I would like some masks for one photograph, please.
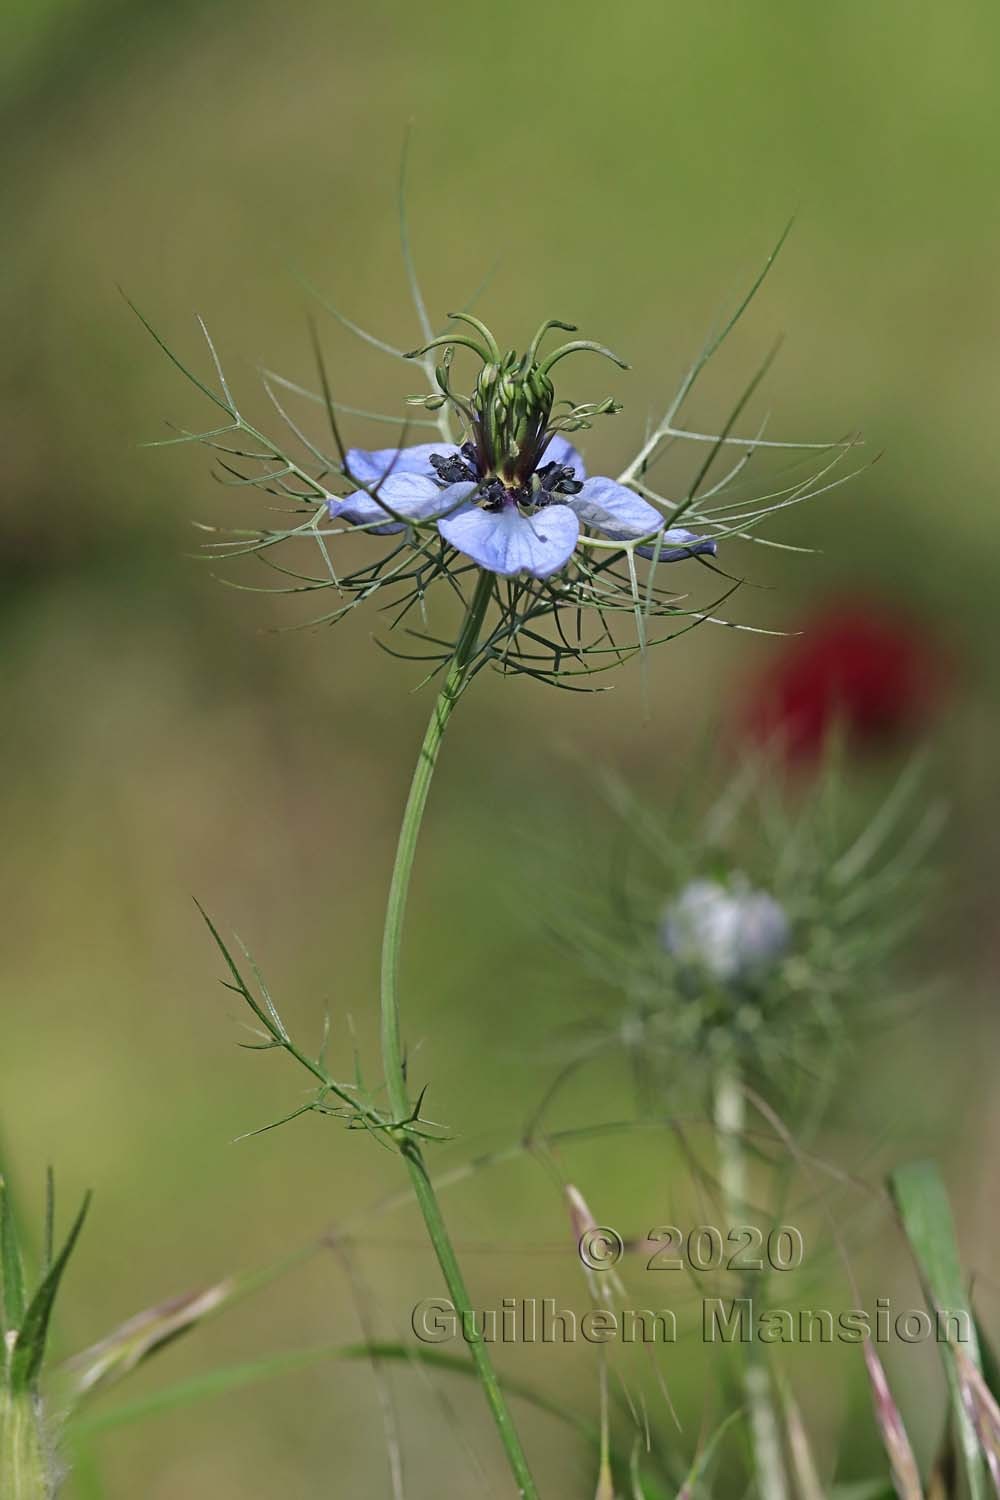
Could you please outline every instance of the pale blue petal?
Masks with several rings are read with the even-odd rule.
[[[445,540],[484,569],[509,578],[524,573],[536,578],[546,578],[559,571],[572,555],[579,535],[579,526],[575,513],[565,504],[550,504],[529,517],[523,516],[515,504],[504,505],[500,510],[488,510],[474,504],[462,508],[449,517],[440,519],[437,527]]]
[[[744,876],[734,875],[727,886],[712,880],[693,880],[665,910],[660,933],[666,949],[683,964],[700,967],[712,978],[728,982],[760,974],[779,959],[790,943],[791,929],[787,915],[775,899],[765,891],[753,889]]]
[[[375,486],[381,479],[405,473],[425,474],[432,477],[434,472],[429,462],[431,455],[450,457],[458,456],[459,450],[455,445],[443,442],[419,444],[407,447],[376,450],[348,449],[346,456],[346,469],[349,479],[362,484]]]
[[[656,545],[637,547],[636,552],[642,557],[651,559],[655,558],[658,562],[673,562],[699,555],[717,555],[717,542],[712,538],[693,533],[683,528],[668,528],[663,532],[658,551]]]
[[[368,526],[376,534],[386,534],[403,530],[403,522],[391,518],[391,512],[410,521],[427,520],[466,500],[476,490],[473,483],[448,486],[444,491],[427,475],[403,472],[390,474],[378,487],[378,499],[364,491],[358,491],[341,500],[330,501],[330,515],[358,525]]]
[[[663,526],[663,518],[660,512],[632,490],[606,477],[595,477],[585,481],[579,493],[565,497],[565,503],[572,507],[582,523],[615,540],[629,540],[652,535]]]
[[[552,462],[573,468],[576,480],[583,480],[585,476],[585,467],[581,455],[563,435],[557,433],[552,436],[538,465],[540,467]]]

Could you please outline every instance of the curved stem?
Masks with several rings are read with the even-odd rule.
[[[442,740],[451,715],[469,679],[484,617],[493,591],[493,576],[483,571],[468,611],[444,682],[431,714],[414,772],[401,826],[388,897],[383,939],[380,992],[383,1066],[391,1112],[397,1122],[405,1122],[412,1113],[401,1034],[398,983],[403,923],[408,890],[421,823]],[[478,1323],[472,1314],[469,1294],[417,1138],[402,1129],[398,1133],[399,1146],[454,1308],[462,1319],[471,1354],[521,1498],[537,1500],[537,1491]]]

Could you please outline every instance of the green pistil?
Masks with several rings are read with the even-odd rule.
[[[484,478],[497,477],[513,491],[529,484],[553,432],[587,428],[594,416],[617,412],[621,408],[612,400],[572,407],[567,415],[552,420],[555,391],[548,371],[569,354],[586,351],[597,353],[625,370],[629,366],[606,347],[585,339],[564,343],[539,362],[539,349],[549,330],[576,331],[576,326],[553,318],[542,323],[523,355],[512,349],[503,354],[490,328],[479,319],[463,312],[449,315],[473,331],[440,335],[406,357],[418,358],[442,346],[446,351],[435,373],[441,395],[422,399],[427,404],[448,401],[458,412],[473,443]],[[470,349],[482,363],[471,398],[456,393],[451,384],[451,365],[456,346]]]

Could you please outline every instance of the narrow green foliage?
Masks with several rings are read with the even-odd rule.
[[[777,1384],[781,1395],[790,1465],[795,1481],[795,1489],[799,1500],[824,1500],[824,1489],[820,1480],[813,1450],[799,1407],[793,1396],[787,1380],[779,1377]]]
[[[89,1203],[88,1193],[57,1257],[52,1254],[53,1189],[51,1168],[46,1182],[46,1218],[43,1236],[41,1281],[32,1295],[27,1291],[20,1240],[7,1182],[0,1176],[0,1303],[4,1349],[0,1394],[0,1495],[5,1500],[51,1500],[56,1491],[56,1467],[46,1431],[46,1416],[38,1388],[53,1306],[67,1265],[85,1219]]]
[[[980,1358],[981,1369],[988,1388],[995,1397],[1000,1401],[1000,1362],[998,1362],[996,1351],[989,1339],[985,1336],[981,1322],[977,1318],[975,1322]]]
[[[873,1479],[834,1485],[829,1492],[830,1500],[893,1500],[896,1492],[892,1485],[881,1479]]]
[[[55,1195],[54,1172],[51,1164],[46,1170],[46,1186],[45,1213],[43,1233],[42,1268],[44,1275],[51,1268],[54,1253],[55,1213]]]
[[[137,1313],[94,1344],[67,1360],[57,1371],[59,1406],[75,1418],[78,1408],[98,1397],[156,1354],[215,1315],[274,1283],[278,1278],[329,1248],[324,1240],[315,1241],[261,1269],[232,1276],[197,1290],[168,1298]]]
[[[243,999],[263,1029],[258,1034],[260,1041],[239,1044],[247,1050],[261,1051],[284,1050],[312,1076],[317,1086],[311,1099],[267,1124],[245,1133],[240,1140],[267,1132],[311,1112],[334,1116],[343,1120],[349,1129],[365,1129],[383,1144],[399,1145],[407,1139],[441,1140],[446,1138],[441,1126],[423,1116],[422,1107],[426,1089],[421,1093],[414,1107],[394,1117],[377,1107],[359,1072],[354,1083],[340,1082],[330,1074],[325,1065],[326,1025],[320,1051],[314,1058],[300,1048],[287,1029],[257,964],[242,941],[237,939],[255,980],[258,994],[248,983],[233,954],[209,916],[196,900],[195,904],[225,962],[230,978],[223,981],[223,986]]]
[[[727,1433],[738,1422],[745,1419],[745,1414],[742,1408],[737,1408],[728,1415],[710,1436],[698,1453],[677,1495],[676,1500],[690,1500],[701,1484]]]
[[[395,1362],[475,1379],[478,1373],[471,1359],[437,1350],[403,1344],[369,1342],[344,1348],[340,1357],[357,1360],[367,1357],[384,1362]],[[521,1400],[538,1411],[555,1418],[584,1438],[588,1445],[599,1454],[601,1449],[601,1430],[571,1408],[559,1402],[531,1383],[512,1376],[500,1376],[499,1381],[506,1394]],[[610,1446],[609,1457],[613,1473],[622,1484],[638,1469],[638,1460],[634,1453],[626,1454]],[[646,1477],[645,1500],[667,1500],[667,1492]]]
[[[982,1373],[962,1347],[956,1344],[951,1346],[956,1365],[956,1373],[963,1406],[976,1433],[986,1460],[995,1492],[1000,1496],[1000,1408]]]
[[[177,1382],[135,1400],[96,1413],[71,1418],[71,1433],[75,1439],[133,1424],[150,1417],[331,1361],[342,1360],[352,1362],[375,1359],[381,1362],[423,1366],[440,1372],[476,1378],[475,1367],[470,1359],[440,1351],[401,1344],[374,1342],[353,1345],[331,1344],[273,1355],[264,1359],[227,1366]],[[571,1408],[562,1405],[527,1382],[515,1379],[504,1379],[505,1390],[564,1423],[597,1447],[600,1433]]]
[[[978,1371],[981,1365],[975,1326],[961,1268],[949,1198],[938,1168],[931,1162],[913,1162],[896,1169],[889,1177],[889,1187],[918,1269],[932,1316],[940,1312],[962,1315],[968,1324],[969,1339],[965,1349],[966,1358]],[[951,1396],[952,1412],[970,1500],[985,1500],[987,1489],[985,1469],[979,1439],[963,1389],[955,1345],[941,1341],[940,1348]]]
[[[20,1328],[25,1312],[25,1292],[22,1260],[10,1192],[5,1179],[0,1176],[0,1275],[2,1282],[3,1332],[8,1335]]]
[[[317,1347],[279,1354],[206,1372],[167,1386],[160,1390],[96,1413],[71,1418],[70,1431],[74,1440],[91,1437],[103,1432],[131,1425],[185,1406],[192,1405],[332,1360],[341,1355],[341,1346],[325,1345]]]
[[[276,1045],[284,1045],[288,1039],[287,1033],[268,993],[261,985],[264,1004],[260,1003],[243,979],[234,959],[214,924],[196,898],[195,904],[227,964],[233,981],[230,987],[240,994],[263,1025]]]
[[[863,1353],[871,1390],[876,1419],[890,1468],[894,1487],[899,1500],[924,1500],[917,1463],[899,1410],[893,1398],[883,1366],[870,1342],[864,1342]]]
[[[62,1248],[56,1256],[26,1308],[23,1320],[13,1344],[10,1368],[10,1386],[13,1393],[26,1393],[34,1388],[42,1366],[53,1306],[63,1276],[89,1209],[91,1195],[88,1191]]]

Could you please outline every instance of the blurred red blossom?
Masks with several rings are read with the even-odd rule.
[[[801,622],[798,635],[785,642],[752,687],[743,709],[741,731],[778,748],[791,759],[808,761],[819,754],[832,727],[837,724],[856,748],[877,748],[902,743],[925,727],[941,700],[946,679],[944,650],[931,632],[909,616],[879,602],[856,598],[831,602]]]

